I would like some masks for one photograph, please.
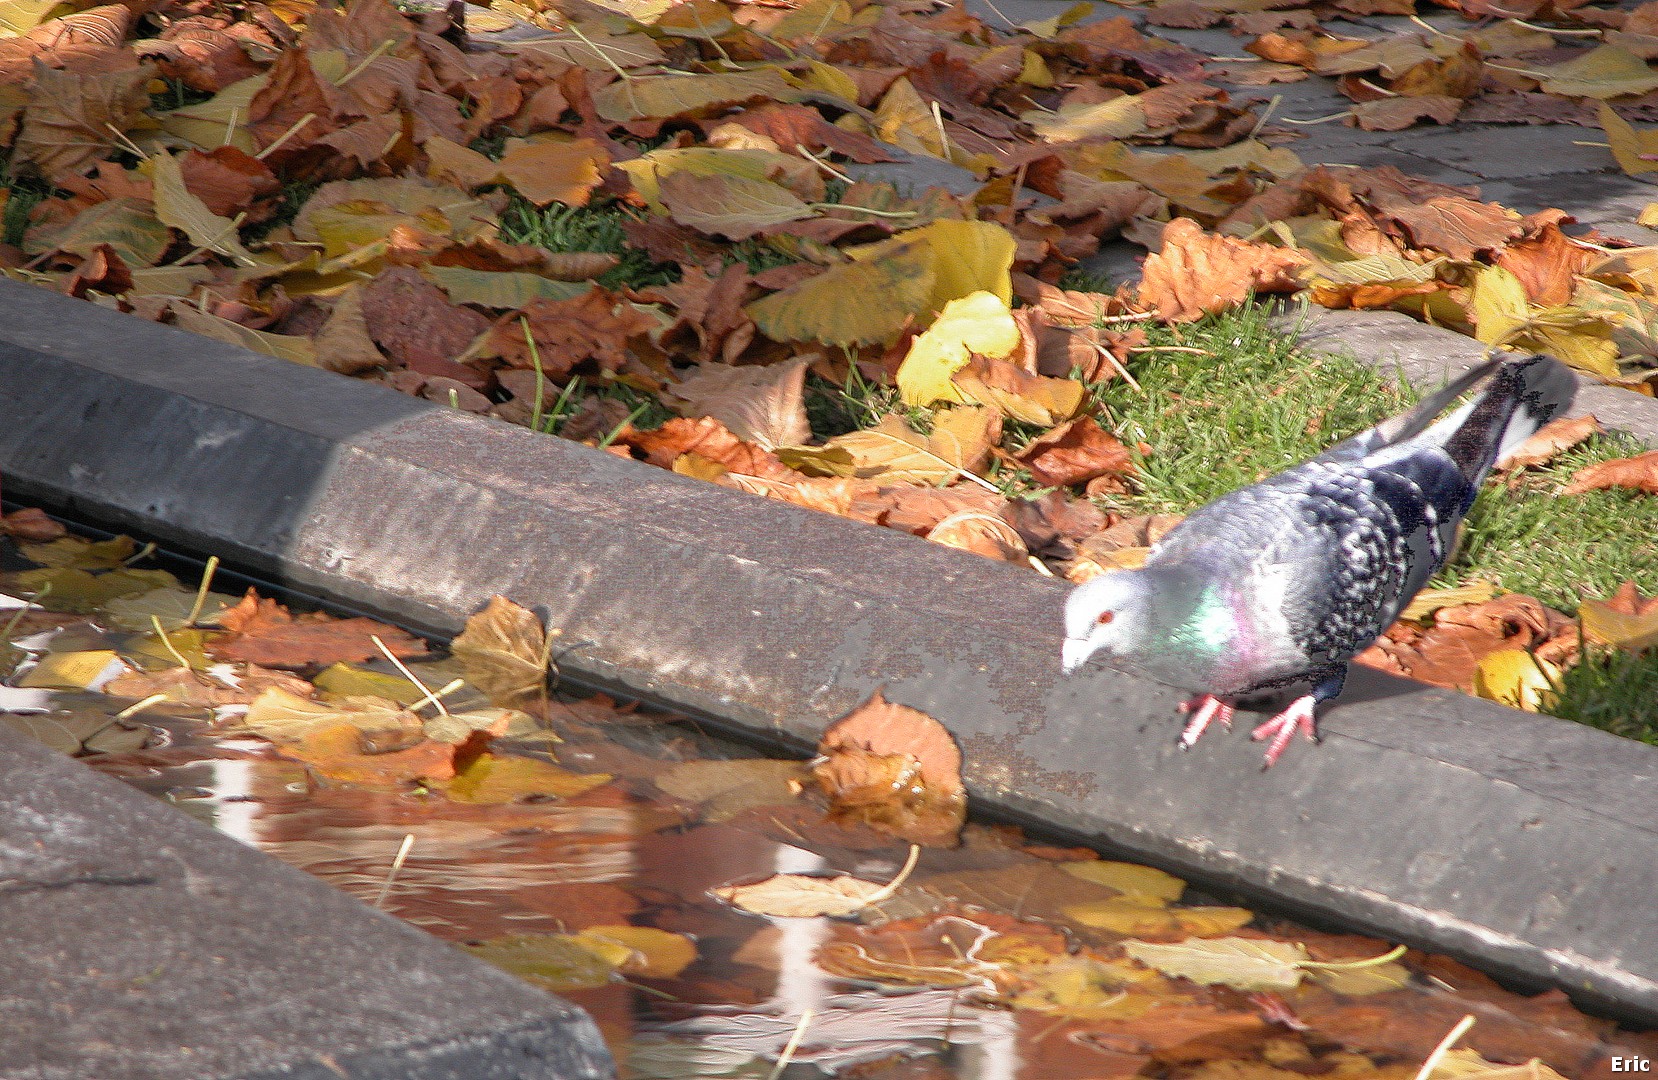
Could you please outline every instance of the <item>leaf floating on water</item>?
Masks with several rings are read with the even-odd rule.
[[[1123,948],[1129,956],[1169,976],[1185,978],[1204,985],[1222,984],[1243,991],[1295,989],[1304,975],[1299,964],[1309,958],[1306,948],[1300,943],[1238,938],[1191,939],[1178,944],[1162,944],[1140,941],[1124,941]]]
[[[608,774],[579,774],[542,760],[521,756],[484,753],[463,768],[446,789],[449,798],[458,802],[489,804],[505,804],[533,797],[570,798],[609,782],[613,778]]]
[[[1153,868],[1132,863],[1095,859],[1066,862],[1060,868],[1075,877],[1116,889],[1125,896],[1154,898],[1165,903],[1178,900],[1186,888],[1186,883],[1177,877]]]
[[[960,775],[961,755],[953,737],[938,721],[918,710],[888,702],[878,690],[869,700],[825,731],[818,748],[821,760],[813,767],[814,776],[831,801],[831,816],[859,822],[915,843],[953,844],[965,820],[966,798]]]
[[[745,911],[766,916],[789,917],[849,916],[892,895],[907,878],[919,855],[919,847],[912,844],[906,864],[889,884],[879,885],[847,875],[824,877],[793,874],[779,874],[754,883],[719,887],[710,890],[711,894]]]

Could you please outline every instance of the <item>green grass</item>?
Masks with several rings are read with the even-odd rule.
[[[1587,724],[1617,735],[1658,745],[1658,649],[1649,649],[1638,654],[1621,651],[1592,650],[1575,666],[1565,672],[1560,681],[1561,697],[1545,711],[1559,717]]]
[[[620,264],[596,278],[600,286],[613,287],[624,284],[636,288],[670,283],[679,279],[677,267],[653,262],[645,251],[628,245],[623,226],[629,215],[628,211],[614,205],[574,207],[557,204],[541,209],[513,192],[508,206],[502,217],[501,239],[510,243],[538,245],[555,252],[604,252],[621,256]]]
[[[0,183],[10,192],[0,217],[0,242],[21,247],[29,221],[29,215],[33,208],[50,195],[52,190],[50,184],[36,178],[11,176],[7,174],[0,178]]]
[[[933,413],[928,409],[903,405],[896,386],[885,386],[867,381],[853,366],[844,385],[838,385],[809,372],[805,386],[804,403],[810,428],[815,436],[829,438],[876,426],[887,414],[896,413],[904,417],[911,427],[923,433],[931,432]]]

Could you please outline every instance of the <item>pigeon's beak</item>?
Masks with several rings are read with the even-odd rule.
[[[1064,674],[1070,674],[1084,663],[1092,654],[1095,650],[1093,643],[1085,639],[1067,638],[1064,643],[1062,650],[1062,669]]]

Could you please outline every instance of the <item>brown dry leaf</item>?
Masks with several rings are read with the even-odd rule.
[[[767,366],[733,366],[717,363],[703,363],[667,391],[672,397],[685,404],[680,411],[690,418],[705,416],[721,421],[734,435],[770,451],[779,446],[805,443],[812,436],[804,405],[804,379],[811,359],[802,357]]]
[[[480,689],[498,707],[516,707],[542,696],[546,688],[548,636],[535,613],[501,596],[492,596],[485,608],[468,618],[463,632],[451,642],[451,652],[461,663],[468,681]]]
[[[918,844],[954,845],[965,820],[966,798],[960,775],[961,754],[953,738],[940,722],[917,710],[886,701],[879,690],[870,699],[826,730],[817,748],[821,761],[812,768],[815,778],[831,799],[831,816],[856,821]]]
[[[570,141],[544,141],[508,139],[497,172],[524,197],[539,207],[555,202],[573,206],[585,206],[594,187],[599,185],[610,162],[610,155],[595,140],[580,138]]]
[[[1457,260],[1471,260],[1480,252],[1498,250],[1525,230],[1520,214],[1494,203],[1480,203],[1468,198],[1436,196],[1422,201],[1403,199],[1390,200],[1386,210],[1387,216],[1406,229],[1414,246],[1439,250]]]
[[[1515,275],[1522,285],[1530,302],[1542,306],[1566,305],[1572,300],[1577,277],[1600,256],[1593,250],[1573,241],[1562,232],[1557,224],[1547,224],[1536,236],[1514,242],[1498,252],[1494,263]]]
[[[1569,656],[1578,647],[1575,621],[1527,596],[1509,593],[1487,602],[1439,608],[1427,630],[1411,623],[1397,622],[1375,643],[1355,658],[1360,663],[1447,688],[1472,692],[1479,663],[1490,654],[1505,650],[1520,650],[1533,653],[1552,663]]]
[[[455,361],[489,325],[487,318],[470,309],[450,302],[445,293],[410,267],[391,267],[363,288],[360,302],[368,334],[394,362],[427,375],[453,378],[477,390],[484,385],[480,375]]]
[[[1494,468],[1499,471],[1516,470],[1544,464],[1552,460],[1562,452],[1605,430],[1591,413],[1583,416],[1552,420],[1496,462]]]
[[[28,507],[6,514],[0,521],[0,531],[26,543],[45,543],[65,537],[68,531],[62,524],[50,518],[40,508]]]
[[[270,668],[299,669],[341,662],[361,662],[383,655],[371,639],[376,636],[397,656],[405,659],[427,655],[425,643],[397,628],[363,617],[336,619],[321,613],[309,613],[296,618],[274,600],[260,598],[250,589],[240,603],[220,616],[219,624],[230,636],[209,644],[209,652],[222,660],[247,662]]]
[[[1106,432],[1091,417],[1083,416],[1070,421],[1034,439],[1015,456],[1029,469],[1037,483],[1043,486],[1066,487],[1108,475],[1131,476],[1135,470],[1130,450],[1114,436]]]
[[[780,481],[790,481],[802,478],[800,474],[784,465],[775,455],[752,443],[744,442],[712,416],[695,419],[674,418],[655,431],[623,431],[614,444],[636,448],[645,454],[646,460],[660,467],[672,469],[686,456],[694,455],[732,472]]]
[[[986,406],[1008,418],[1047,427],[1059,424],[1075,416],[1083,406],[1086,390],[1080,381],[1030,374],[1010,362],[983,356],[976,356],[951,377],[951,382],[964,399]]]
[[[1614,595],[1603,600],[1586,597],[1581,603],[1578,612],[1587,639],[1598,644],[1635,651],[1658,645],[1658,596],[1643,599],[1633,581],[1625,581]]]
[[[1658,494],[1658,449],[1632,458],[1610,460],[1589,466],[1574,473],[1570,481],[1561,491],[1562,495],[1580,494],[1588,491],[1609,488],[1628,488],[1651,494]]]
[[[190,150],[177,157],[185,187],[205,204],[211,213],[228,218],[239,212],[246,214],[246,223],[255,223],[269,218],[282,191],[282,183],[265,163],[232,146],[220,146],[208,151]]]
[[[13,162],[31,164],[49,180],[85,173],[90,165],[112,154],[119,144],[119,137],[129,130],[150,104],[148,86],[155,72],[150,65],[93,74],[78,74],[49,67],[37,58],[13,152]]]
[[[1139,293],[1142,302],[1157,310],[1167,321],[1188,322],[1239,304],[1252,293],[1292,291],[1300,287],[1298,275],[1308,264],[1307,256],[1297,251],[1206,233],[1190,218],[1175,218],[1163,231],[1163,249],[1146,257]]]
[[[1441,95],[1387,97],[1354,105],[1350,112],[1358,127],[1367,131],[1399,131],[1413,126],[1424,119],[1431,119],[1442,125],[1452,123],[1461,109],[1463,102],[1461,98]]]
[[[1027,563],[1029,552],[1018,532],[1000,517],[982,511],[968,510],[953,514],[942,520],[925,535],[928,540],[986,557],[1023,565]]]
[[[339,296],[327,320],[313,338],[317,365],[345,375],[355,375],[387,365],[388,360],[376,345],[369,331],[363,308],[364,287],[355,285]]]
[[[596,286],[577,298],[565,300],[538,299],[495,322],[481,348],[484,356],[502,358],[510,367],[527,368],[535,367],[522,319],[527,320],[541,369],[546,376],[560,382],[578,365],[591,361],[602,370],[617,371],[627,362],[629,339],[641,336],[658,327],[656,320],[636,306]]]

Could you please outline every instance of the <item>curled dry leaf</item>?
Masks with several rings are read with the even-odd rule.
[[[886,701],[879,690],[869,700],[826,730],[818,746],[820,760],[812,770],[820,786],[830,798],[832,816],[858,821],[915,843],[953,844],[965,820],[966,797],[960,774],[961,755],[953,737],[939,722],[921,711]]]
[[[1560,494],[1567,495],[1580,494],[1588,491],[1609,488],[1627,488],[1651,494],[1658,494],[1658,449],[1630,458],[1609,460],[1589,466],[1576,472]]]
[[[672,419],[654,431],[625,431],[615,440],[616,444],[639,449],[653,465],[673,469],[681,458],[693,454],[733,472],[781,481],[801,479],[802,475],[784,465],[775,455],[755,444],[741,440],[714,417],[705,416],[694,420],[682,418]]]
[[[1299,288],[1298,274],[1309,264],[1306,256],[1298,251],[1207,233],[1190,218],[1176,218],[1163,231],[1163,249],[1147,257],[1140,287],[1140,302],[1156,310],[1162,318],[1175,322],[1189,322],[1240,303],[1253,293],[1287,292]]]
[[[461,663],[469,681],[480,689],[494,704],[505,707],[521,705],[542,695],[546,686],[548,636],[535,613],[497,594],[492,597],[485,608],[467,619],[464,631],[450,643],[453,654]]]
[[[934,542],[986,557],[1019,564],[1027,563],[1029,552],[1017,531],[1000,517],[982,511],[968,510],[953,514],[942,520],[926,534],[926,538]]]
[[[1106,432],[1090,417],[1083,416],[1067,422],[1033,440],[1017,455],[1017,459],[1030,470],[1037,483],[1044,486],[1065,487],[1086,482],[1106,475],[1129,476],[1135,472],[1131,451],[1114,436]]]

